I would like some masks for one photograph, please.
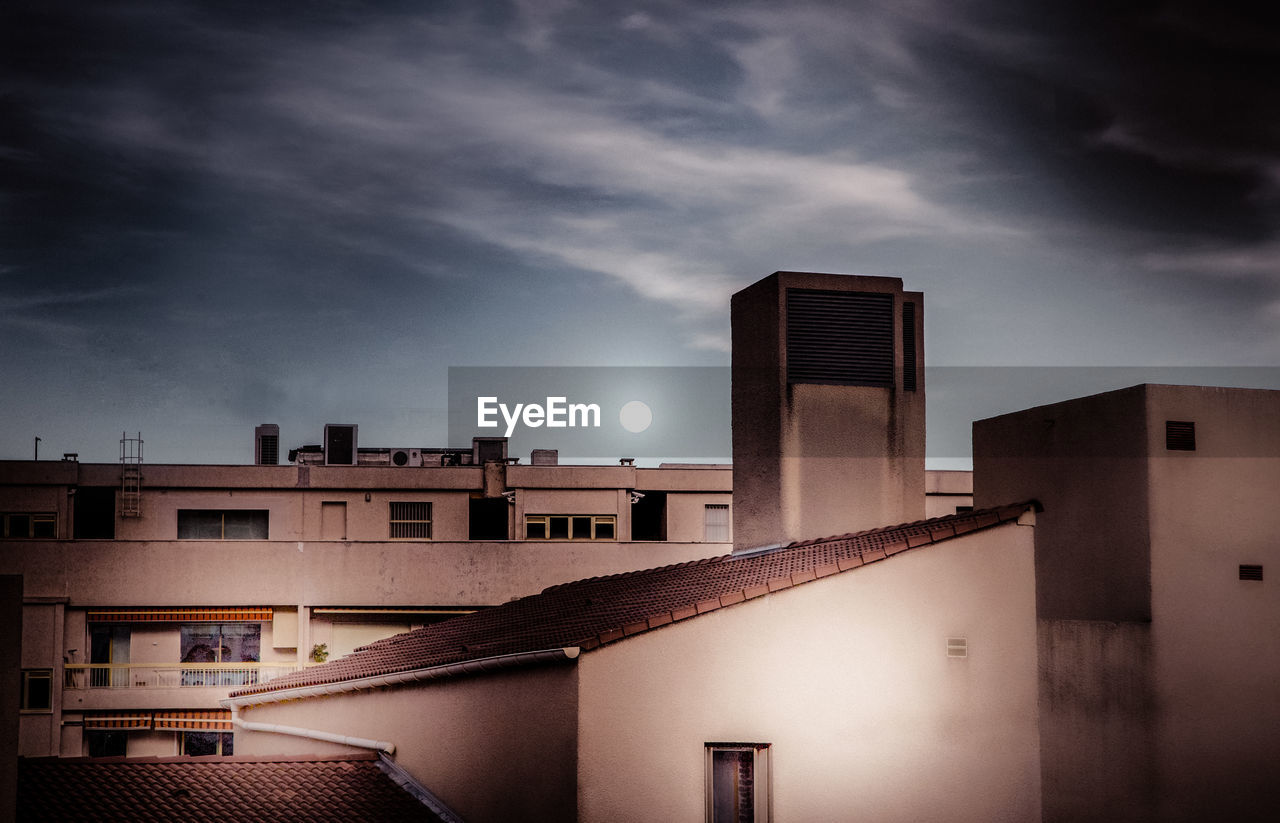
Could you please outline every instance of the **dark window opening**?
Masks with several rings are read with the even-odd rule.
[[[1182,450],[1191,451],[1196,449],[1195,423],[1188,421],[1166,421],[1166,450]]]
[[[666,517],[667,501],[667,491],[638,491],[645,496],[638,499],[631,507],[631,539],[637,541],[662,541],[667,539]]]
[[[709,823],[766,823],[769,816],[768,744],[740,743],[707,744],[707,819]]]
[[[507,540],[509,536],[509,513],[510,505],[505,497],[495,498],[471,498],[469,510],[469,540]]]
[[[9,513],[0,515],[0,537],[20,539],[55,539],[57,532],[57,515],[53,513]]]
[[[258,539],[263,540],[268,539],[269,527],[269,512],[265,510],[178,510],[178,539],[234,540]]]
[[[1263,581],[1263,565],[1241,564],[1239,567],[1239,579],[1251,581]]]
[[[112,487],[78,487],[74,499],[74,512],[73,535],[75,539],[115,539],[114,529],[116,516],[116,489]]]
[[[89,757],[122,757],[127,755],[127,733],[123,731],[94,730],[85,732]]]
[[[48,712],[52,710],[52,669],[33,669],[21,671],[21,710],[28,712]]]
[[[217,755],[228,756],[234,754],[233,745],[234,734],[223,732],[181,732],[181,755],[188,756],[206,756]]]

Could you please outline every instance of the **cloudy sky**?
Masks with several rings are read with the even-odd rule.
[[[318,442],[324,422],[359,422],[361,445],[445,445],[447,366],[699,366],[728,364],[728,295],[779,268],[894,276],[926,294],[927,362],[934,366],[1272,366],[1280,363],[1280,37],[1274,24],[1203,3],[1011,3],[998,0],[871,0],[833,3],[517,2],[6,3],[0,34],[0,458],[29,458],[37,435],[43,456],[115,461],[121,430],[142,431],[149,462],[251,462],[253,425],[279,422],[285,447]]]

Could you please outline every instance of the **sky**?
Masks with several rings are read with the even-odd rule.
[[[727,366],[730,294],[778,269],[893,276],[926,295],[926,362],[932,367],[1277,367],[1280,359],[1280,26],[1212,3],[1011,3],[1000,0],[866,0],[862,2],[310,2],[4,3],[0,48],[0,459],[54,458],[116,461],[122,431],[143,434],[147,462],[251,463],[254,425],[279,423],[282,449],[320,442],[324,423],[359,423],[361,446],[447,446],[449,367]],[[1027,406],[1012,388],[983,395],[988,414]],[[930,424],[962,413],[943,391],[930,393]]]

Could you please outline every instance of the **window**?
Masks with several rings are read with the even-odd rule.
[[[30,539],[55,539],[57,532],[57,519],[55,514],[49,513],[7,513],[0,515],[0,536],[11,538]]]
[[[21,673],[21,710],[25,712],[50,712],[52,708],[52,669],[24,669]]]
[[[616,540],[616,517],[612,515],[525,515],[525,538],[531,540]]]
[[[505,497],[489,498],[480,498],[472,497],[469,502],[469,523],[468,540],[509,540],[509,513],[510,505]]]
[[[269,527],[269,512],[265,510],[178,510],[178,539],[233,540],[268,539]]]
[[[704,539],[708,542],[730,542],[730,521],[728,504],[706,504],[704,518]]]
[[[180,754],[186,756],[233,755],[233,733],[221,732],[181,732],[179,740]]]
[[[261,623],[196,624],[183,624],[180,629],[180,641],[181,661],[184,665],[182,686],[228,686],[249,685],[257,682],[257,672],[254,668],[221,670],[216,664],[260,662]],[[215,664],[203,669],[198,664]]]
[[[122,757],[127,755],[127,733],[123,731],[86,730],[85,735],[89,757]]]
[[[770,744],[754,743],[707,743],[706,748],[706,820],[710,823],[767,823],[770,818],[768,752]]]
[[[430,539],[432,535],[432,504],[428,502],[390,502],[389,535],[391,539]]]
[[[1192,451],[1196,450],[1195,423],[1190,421],[1166,421],[1166,450],[1181,450]]]
[[[1264,581],[1264,566],[1255,564],[1241,564],[1239,567],[1239,579],[1251,581]]]
[[[636,490],[631,505],[631,539],[635,541],[660,541],[667,539],[667,492],[656,490]]]

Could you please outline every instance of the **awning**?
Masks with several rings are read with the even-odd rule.
[[[138,608],[130,607],[101,607],[87,610],[87,622],[263,622],[272,620],[272,607],[175,607],[171,608],[157,607]]]
[[[150,730],[152,726],[152,713],[148,711],[115,711],[111,712],[103,712],[85,713],[83,720],[83,727],[87,730],[126,730],[131,731]]]
[[[155,712],[155,729],[159,731],[233,731],[230,710],[185,710],[181,711],[165,710]]]

